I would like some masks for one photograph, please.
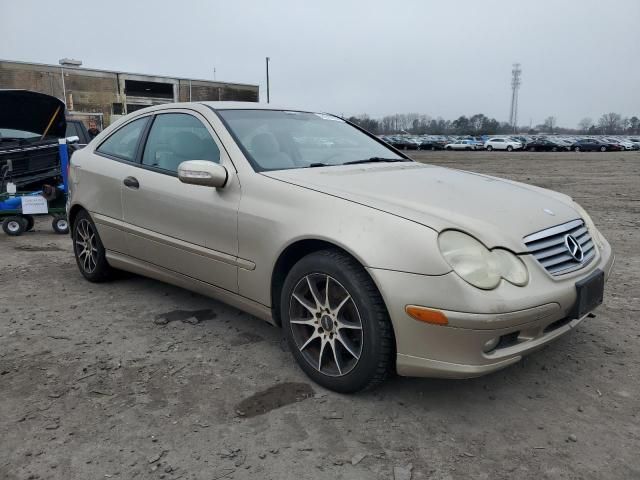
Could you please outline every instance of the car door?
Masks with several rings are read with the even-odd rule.
[[[128,253],[137,259],[237,293],[237,256],[238,252],[237,215],[240,198],[240,185],[236,174],[230,175],[228,184],[222,189],[181,183],[177,176],[178,165],[187,160],[206,160],[220,163],[229,171],[235,172],[233,165],[207,120],[194,111],[182,109],[164,111],[155,115],[148,129],[138,164],[122,181],[122,201]]]
[[[147,124],[149,116],[132,120],[119,127],[104,140],[93,152],[80,151],[84,154],[73,156],[73,168],[77,170],[75,176],[79,184],[91,185],[90,189],[78,188],[76,198],[77,202],[85,207],[90,213],[96,225],[104,247],[108,250],[123,253],[127,250],[124,233],[120,227],[123,217],[121,190],[122,179],[126,176],[132,167],[130,165],[136,160],[139,144]]]

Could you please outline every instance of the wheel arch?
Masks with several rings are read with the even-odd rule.
[[[328,240],[317,238],[306,238],[296,240],[285,247],[280,253],[276,261],[272,270],[270,286],[270,294],[273,320],[276,325],[282,326],[279,309],[280,297],[285,279],[288,273],[295,264],[305,256],[314,252],[322,250],[331,249],[338,250],[354,259],[360,265],[364,268],[374,284],[378,288],[377,284],[366,269],[364,264],[360,258],[344,247]]]
[[[77,216],[81,211],[89,211],[81,205],[79,204],[73,204],[69,210],[68,217],[68,222],[70,229],[71,232]]]

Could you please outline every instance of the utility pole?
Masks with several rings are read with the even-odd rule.
[[[269,64],[270,58],[266,56],[266,87],[267,99],[267,103],[270,103],[270,90],[269,71]]]
[[[512,93],[510,115],[510,120],[509,120],[515,134],[517,131],[518,101],[518,93],[521,83],[521,75],[522,71],[519,63],[514,63],[512,71],[512,79],[511,83],[512,89]]]
[[[62,99],[66,109],[67,106],[67,101],[66,92],[65,79],[64,66],[76,67],[80,67],[83,61],[67,58],[66,57],[59,60],[59,63],[61,67],[61,76],[63,95]]]

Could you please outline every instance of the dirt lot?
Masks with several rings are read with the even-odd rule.
[[[351,396],[333,394],[311,384],[294,364],[277,329],[225,305],[152,280],[131,276],[103,285],[91,285],[80,277],[72,256],[70,239],[53,234],[48,223],[38,222],[36,231],[15,239],[0,233],[0,479],[7,479],[255,479],[343,478],[351,479],[396,478],[430,479],[503,478],[625,479],[640,478],[640,277],[640,153],[594,154],[525,154],[418,152],[415,157],[429,162],[511,178],[566,192],[584,205],[612,244],[618,260],[602,308],[575,331],[518,364],[488,377],[465,381],[395,378],[374,392]]]

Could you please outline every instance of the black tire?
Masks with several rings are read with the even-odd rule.
[[[69,227],[68,222],[65,216],[54,216],[52,222],[52,227],[55,233],[60,234],[69,234]]]
[[[35,223],[35,218],[31,215],[23,215],[22,217],[25,221],[26,222],[26,226],[25,231],[32,231],[34,227]]]
[[[449,146],[445,148],[447,149],[445,150],[451,151],[452,149],[453,148]]]
[[[508,145],[506,149],[509,152],[513,151],[513,147],[510,145]]]
[[[530,147],[527,149],[531,152],[535,152],[536,150],[536,148],[534,147]]]
[[[106,259],[105,250],[101,241],[94,223],[87,211],[81,210],[74,220],[72,237],[73,243],[74,253],[78,267],[81,273],[88,281],[97,283],[107,281],[112,277],[113,271]],[[94,240],[95,256],[91,259],[87,260],[86,255],[83,255],[85,240],[87,232],[94,235]]]
[[[284,282],[280,300],[280,310],[284,335],[298,364],[311,379],[323,387],[342,393],[351,393],[374,387],[384,381],[394,369],[395,342],[390,319],[383,300],[373,281],[363,267],[350,256],[338,250],[330,249],[312,253],[304,257],[291,269]],[[324,279],[330,277],[326,284],[334,284],[330,289],[341,294],[341,298],[348,299],[342,308],[335,307],[335,303],[343,303],[335,298],[329,301],[329,309],[338,308],[340,315],[350,316],[356,322],[348,321],[352,325],[359,322],[361,330],[342,330],[334,324],[330,328],[336,332],[334,342],[336,350],[329,347],[323,351],[335,354],[328,357],[328,363],[338,364],[337,358],[353,362],[344,374],[339,367],[332,373],[323,373],[323,359],[327,360],[327,354],[318,354],[319,359],[311,358],[314,351],[319,351],[324,335],[329,339],[329,330],[323,330],[326,315],[320,312],[314,316],[310,312],[309,307],[301,307],[302,303],[294,298],[294,293],[307,286],[311,277],[320,278],[320,285],[324,285]],[[343,331],[350,335],[354,334],[358,336],[355,342],[348,342],[353,350],[359,350],[359,358],[349,354],[342,341],[338,342],[338,337],[343,338]],[[314,324],[309,325],[291,324],[291,315],[300,311],[311,318],[303,320]],[[326,298],[326,287],[323,294],[317,290],[321,299]],[[320,369],[314,366],[311,361],[319,363]],[[298,346],[304,342],[308,347]],[[314,310],[319,306],[315,301]]]
[[[435,146],[431,146],[431,151],[435,151],[436,149],[436,147]]]
[[[9,216],[5,217],[2,223],[2,228],[5,233],[10,236],[17,236],[21,235],[26,231],[27,223],[26,218],[19,216]]]
[[[493,147],[490,145],[486,147],[486,150],[489,151],[493,151]]]

